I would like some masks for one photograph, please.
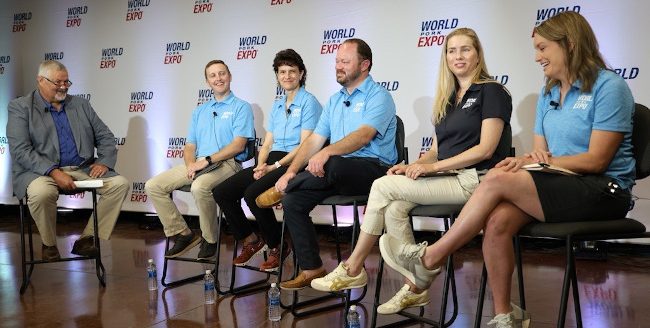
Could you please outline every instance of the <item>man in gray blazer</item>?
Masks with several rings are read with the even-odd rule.
[[[47,60],[40,64],[37,77],[37,89],[25,96],[12,100],[8,106],[8,120],[6,130],[12,162],[13,187],[15,196],[19,198],[27,197],[27,203],[41,236],[42,242],[42,260],[54,260],[61,257],[56,246],[56,212],[59,190],[69,191],[75,188],[74,180],[103,179],[103,186],[97,190],[101,196],[97,207],[99,222],[99,238],[109,239],[129,188],[127,179],[119,175],[112,169],[116,162],[117,152],[114,135],[98,116],[87,100],[66,94],[72,83],[69,79],[66,67],[58,61]],[[72,253],[84,256],[94,256],[98,250],[94,247],[94,227],[90,219],[87,226],[73,246]]]

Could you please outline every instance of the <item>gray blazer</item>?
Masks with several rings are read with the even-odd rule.
[[[16,197],[23,198],[26,194],[27,186],[35,179],[46,174],[47,170],[60,163],[59,141],[53,119],[36,90],[27,95],[14,99],[8,104],[8,118],[6,131],[12,162],[13,190]],[[110,169],[105,176],[110,177],[118,174],[113,170],[117,157],[116,141],[114,135],[98,116],[88,101],[82,98],[68,95],[65,100],[65,111],[71,127],[79,156],[85,159],[93,158],[97,148],[97,158],[94,162],[103,164]]]

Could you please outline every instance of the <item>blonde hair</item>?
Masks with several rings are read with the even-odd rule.
[[[434,101],[432,121],[434,125],[440,123],[445,116],[447,107],[451,104],[450,97],[458,87],[458,82],[453,73],[449,68],[446,57],[448,42],[453,36],[463,35],[469,37],[472,41],[472,46],[476,49],[479,60],[477,66],[473,71],[472,82],[475,83],[497,82],[492,79],[488,72],[484,57],[484,52],[478,36],[474,30],[470,28],[458,28],[450,33],[445,39],[441,54],[437,88]]]
[[[599,46],[594,33],[586,19],[581,15],[572,11],[567,11],[556,15],[542,23],[533,29],[533,35],[536,33],[548,40],[557,42],[564,51],[567,62],[568,79],[571,83],[577,80],[582,82],[581,92],[590,92],[597,78],[599,70],[607,67],[603,58],[599,50]],[[546,80],[545,93],[549,93],[552,87],[561,84],[559,80],[548,78]]]

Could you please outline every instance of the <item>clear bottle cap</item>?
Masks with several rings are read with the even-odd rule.
[[[271,286],[273,288],[274,288],[278,285],[276,283],[272,283]]]
[[[153,263],[153,259],[148,259],[148,263],[150,264]]]
[[[205,272],[206,274],[210,274],[211,272],[211,270],[206,270]]]
[[[350,307],[350,311],[356,311],[356,305],[351,305]]]

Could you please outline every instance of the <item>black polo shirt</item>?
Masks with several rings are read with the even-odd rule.
[[[490,83],[472,84],[468,89],[459,105],[450,104],[447,109],[446,115],[443,119],[435,128],[438,145],[438,159],[442,160],[452,157],[469,149],[480,143],[481,128],[482,120],[490,118],[501,118],[505,123],[504,130],[509,124],[512,111],[512,102],[511,97],[500,83]],[[495,152],[491,159],[485,160],[469,167],[481,170],[492,168],[497,163],[509,155],[509,147],[498,147],[497,150],[503,153]],[[452,94],[451,100],[455,100],[455,94]]]

